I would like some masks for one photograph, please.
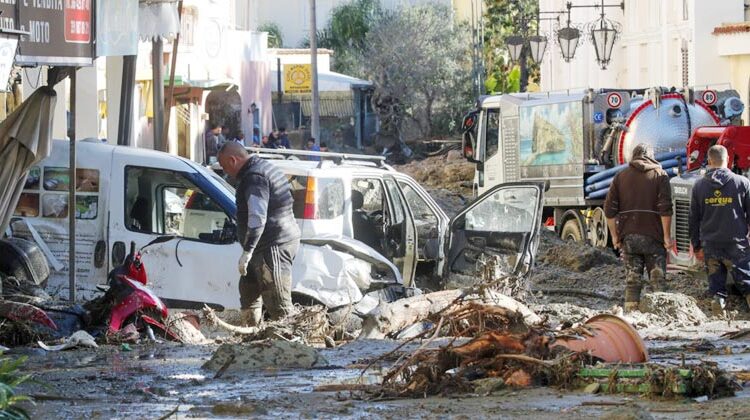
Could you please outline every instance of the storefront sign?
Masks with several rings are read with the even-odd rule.
[[[312,70],[310,64],[284,64],[284,93],[310,93],[312,90]]]
[[[93,0],[2,0],[0,4],[0,27],[28,32],[30,34],[21,37],[18,53],[16,57],[16,64],[25,65],[86,66],[92,64],[93,51],[93,25],[92,12]]]

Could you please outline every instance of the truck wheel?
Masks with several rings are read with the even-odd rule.
[[[583,237],[579,223],[576,219],[570,219],[565,222],[562,229],[560,236],[562,240],[567,241],[572,241],[580,243],[584,242],[583,241]]]

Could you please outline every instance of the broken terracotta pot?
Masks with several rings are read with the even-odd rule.
[[[576,352],[586,352],[609,363],[621,362],[626,363],[643,363],[648,361],[648,353],[644,343],[637,331],[625,320],[614,315],[600,314],[586,321],[585,325],[593,334],[576,337],[558,338],[552,346],[562,346]]]

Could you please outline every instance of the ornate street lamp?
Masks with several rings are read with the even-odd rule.
[[[618,39],[621,32],[621,28],[619,24],[606,18],[604,13],[604,9],[602,9],[601,17],[590,24],[587,30],[595,49],[596,59],[602,69],[606,69],[610,61],[615,41]]]
[[[546,36],[542,36],[538,34],[537,35],[529,37],[529,45],[532,59],[539,64],[541,62],[545,53],[548,41]]]
[[[568,2],[567,5],[567,12],[568,14],[566,27],[557,30],[556,35],[562,56],[565,62],[570,62],[574,57],[578,46],[581,40],[581,32],[578,28],[571,25],[571,15],[572,3]]]
[[[519,60],[525,41],[523,37],[519,35],[513,35],[506,38],[506,46],[507,46],[511,61],[515,62]]]
[[[605,17],[605,9],[611,7],[617,7],[624,11],[624,1],[619,4],[605,4],[604,0],[601,0],[601,5],[573,5],[572,2],[567,2],[566,6],[568,15],[567,26],[559,29],[556,33],[557,40],[563,57],[566,62],[570,62],[574,57],[578,46],[582,38],[582,31],[571,24],[571,8],[601,8],[600,18],[586,25],[585,31],[586,35],[590,38],[595,50],[597,62],[604,70],[609,64],[615,43],[622,31],[620,24]]]

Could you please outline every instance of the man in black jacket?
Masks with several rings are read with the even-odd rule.
[[[218,159],[225,172],[239,181],[236,192],[238,238],[243,248],[238,267],[241,277],[239,287],[243,320],[249,325],[256,325],[261,319],[263,303],[272,319],[279,319],[293,313],[293,306],[291,300],[292,264],[299,245],[300,231],[293,215],[293,200],[288,182],[284,174],[271,164],[255,155],[251,156],[238,142],[226,142],[219,152]]]
[[[698,259],[705,259],[708,275],[710,293],[715,297],[712,303],[712,312],[716,315],[724,314],[727,294],[726,277],[730,269],[736,286],[745,296],[750,306],[750,253],[748,239],[748,226],[750,222],[750,180],[733,173],[727,168],[728,156],[727,149],[720,145],[714,145],[708,151],[708,170],[703,178],[697,181],[692,192],[689,226],[693,250]]]

